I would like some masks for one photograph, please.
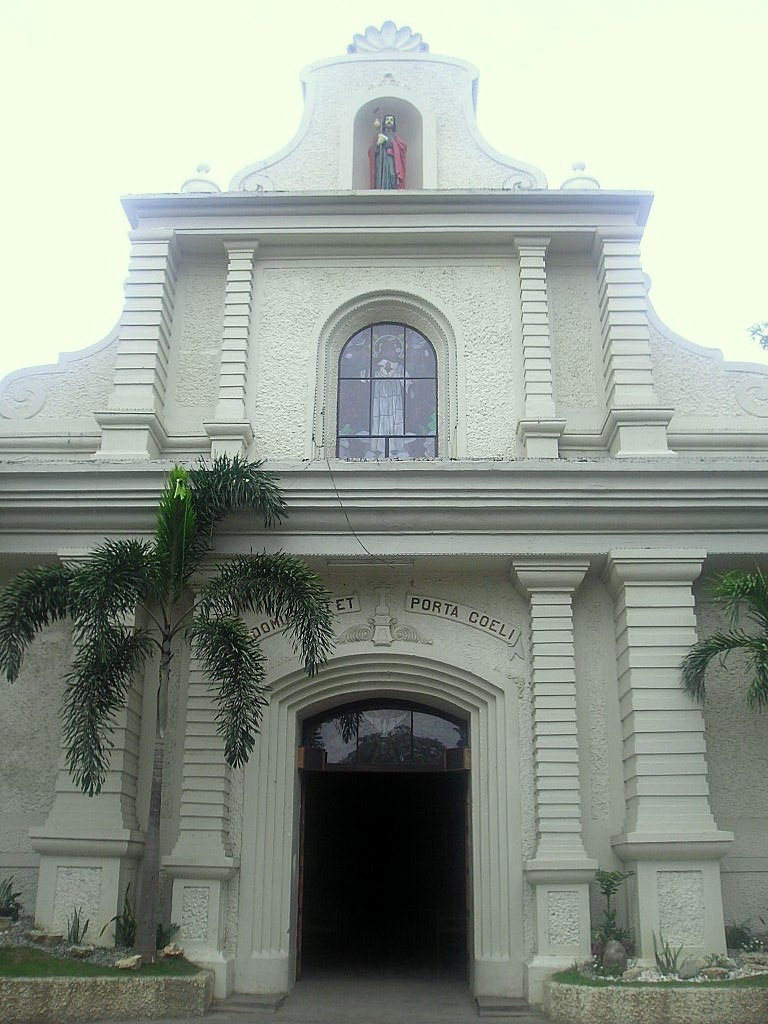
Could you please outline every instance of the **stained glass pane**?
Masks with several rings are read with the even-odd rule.
[[[338,457],[344,459],[369,460],[384,459],[386,455],[386,439],[374,439],[366,437],[339,438],[338,447]]]
[[[370,328],[366,328],[352,337],[343,348],[339,363],[339,377],[344,378],[365,378],[370,376],[371,334]]]
[[[419,435],[434,435],[436,431],[436,380],[409,380],[407,388],[405,426],[405,433]]]
[[[410,328],[406,328],[406,363],[407,375],[412,378],[423,377],[436,377],[436,362],[434,348],[422,335]]]
[[[339,383],[338,422],[338,434],[345,437],[369,433],[370,423],[370,391],[371,385],[369,381],[356,379],[341,379]]]
[[[397,455],[398,458],[417,459],[431,459],[435,458],[437,453],[436,444],[436,439],[433,437],[419,437],[409,436],[402,439],[391,439],[390,445],[391,447],[397,440],[401,445],[402,454]]]
[[[371,434],[384,436],[399,435],[404,434],[404,382],[400,380],[387,380],[383,381],[375,380],[373,384],[373,399],[371,413]]]
[[[373,337],[372,354],[373,372],[376,377],[401,378],[405,375],[405,352],[404,329],[401,325],[379,324],[372,328]]]
[[[414,711],[413,716],[413,726],[414,738],[421,738],[437,742],[444,748],[467,747],[467,727],[465,722],[455,722],[426,712]]]

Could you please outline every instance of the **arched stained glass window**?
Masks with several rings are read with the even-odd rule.
[[[338,458],[366,460],[436,458],[438,450],[437,425],[437,363],[434,347],[424,335],[406,324],[376,323],[357,332],[345,343],[339,358],[337,421],[337,454]]]

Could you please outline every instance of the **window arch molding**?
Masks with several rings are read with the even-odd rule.
[[[453,331],[446,317],[430,303],[412,294],[403,292],[367,293],[348,302],[327,319],[321,331],[319,344],[311,448],[313,456],[336,457],[336,444],[339,359],[345,344],[357,332],[376,323],[401,323],[413,328],[427,338],[434,348],[437,366],[437,413],[438,461],[457,457],[457,349]]]

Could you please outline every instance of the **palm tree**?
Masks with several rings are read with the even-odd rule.
[[[734,570],[716,577],[712,594],[727,613],[732,628],[728,631],[716,633],[694,644],[682,662],[682,686],[693,698],[703,704],[705,697],[705,675],[710,662],[718,656],[723,663],[732,651],[742,652],[748,660],[752,677],[745,694],[749,708],[761,709],[768,704],[768,579],[757,567],[753,573]],[[747,619],[758,628],[758,633],[746,633],[739,624],[742,612],[746,613]]]
[[[217,566],[192,593],[189,584],[213,546],[214,529],[226,516],[239,511],[257,513],[268,527],[281,522],[288,510],[274,475],[261,469],[261,463],[220,456],[189,470],[174,466],[159,499],[153,540],[105,540],[78,566],[58,564],[38,567],[18,574],[0,595],[0,669],[11,683],[19,676],[24,652],[38,631],[58,620],[71,619],[75,652],[67,675],[62,710],[67,766],[77,785],[90,797],[100,793],[109,764],[112,726],[139,669],[154,653],[158,655],[154,758],[145,846],[141,864],[135,947],[147,962],[154,961],[159,887],[159,832],[170,665],[181,641],[186,640],[208,676],[218,701],[217,721],[228,766],[243,766],[251,753],[266,700],[264,659],[257,641],[241,616],[253,610],[284,619],[290,639],[308,674],[315,673],[332,648],[332,620],[328,595],[320,581],[302,561],[284,553],[239,555]]]

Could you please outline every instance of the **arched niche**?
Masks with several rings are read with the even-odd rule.
[[[353,135],[353,155],[352,188],[361,189],[370,189],[370,166],[368,152],[375,139],[376,131],[373,123],[376,118],[383,122],[384,115],[392,113],[396,120],[397,132],[407,143],[406,189],[424,189],[424,127],[421,112],[411,103],[400,97],[382,96],[369,100],[359,108],[354,120]]]

